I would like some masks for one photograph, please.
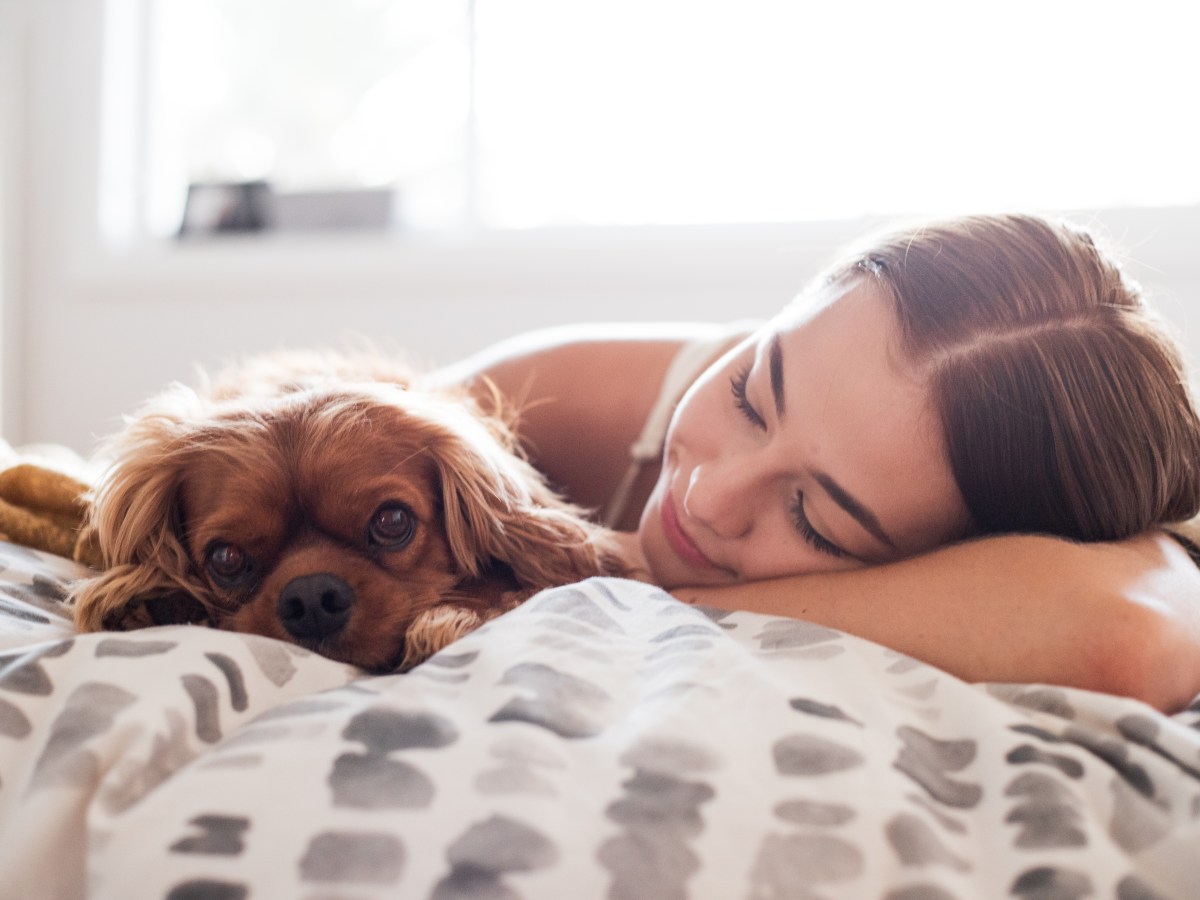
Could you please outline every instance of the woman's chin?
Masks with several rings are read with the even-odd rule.
[[[647,580],[669,591],[679,588],[692,587],[713,587],[726,586],[739,582],[737,576],[727,570],[711,568],[699,569],[690,565],[660,546],[658,555],[654,553],[652,548],[645,548],[644,558],[646,562]]]

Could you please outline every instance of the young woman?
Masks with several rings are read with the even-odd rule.
[[[1200,512],[1200,426],[1177,351],[1120,269],[1080,230],[1025,215],[955,219],[885,238],[834,269],[774,319],[752,332],[698,327],[630,337],[629,332],[545,333],[508,343],[455,369],[458,379],[488,378],[525,409],[521,429],[533,461],[575,502],[608,512],[610,524],[630,531],[629,549],[653,579],[687,602],[795,616],[865,636],[970,680],[1058,683],[1132,696],[1167,710],[1179,709],[1200,693],[1200,574],[1182,545],[1160,528]]]

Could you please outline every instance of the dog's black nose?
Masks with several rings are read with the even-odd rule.
[[[317,640],[331,636],[343,628],[348,621],[355,598],[354,590],[342,579],[327,573],[320,573],[295,578],[284,587],[277,604],[277,613],[281,622],[290,634],[299,639]]]

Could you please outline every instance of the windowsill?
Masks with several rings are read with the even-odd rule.
[[[387,285],[436,282],[442,289],[503,292],[520,284],[558,285],[567,290],[586,286],[626,290],[667,280],[692,283],[696,280],[758,278],[773,272],[794,281],[812,265],[826,261],[831,250],[871,225],[862,219],[831,223],[716,226],[583,227],[512,230],[401,232],[364,231],[262,232],[146,241],[102,249],[72,267],[75,286],[90,293],[126,295],[128,286],[190,292],[231,283],[263,286],[304,283],[307,291],[338,290],[353,294]]]
[[[517,230],[432,231],[323,231],[265,232],[143,241],[80,254],[69,268],[74,287],[99,298],[219,292],[222,286],[236,284],[272,293],[302,285],[305,294],[377,295],[383,285],[392,293],[411,285],[497,296],[524,289],[602,292],[663,289],[687,290],[691,285],[780,283],[793,290],[851,240],[892,220],[857,218],[830,222],[691,226],[570,227]],[[1131,272],[1144,280],[1200,281],[1200,259],[1195,255],[1194,236],[1200,233],[1200,206],[1103,210],[1070,215],[1071,220],[1100,227],[1126,255]]]

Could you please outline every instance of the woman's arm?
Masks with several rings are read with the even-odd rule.
[[[998,536],[966,542],[896,563],[851,571],[806,575],[722,588],[676,588],[671,592],[686,602],[796,617],[837,628],[884,644],[970,681],[1046,682],[1135,697],[1165,711],[1178,711],[1200,693],[1200,571],[1176,541],[1161,532],[1114,544],[1079,544],[1042,536]]]

